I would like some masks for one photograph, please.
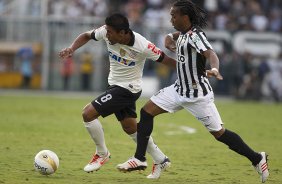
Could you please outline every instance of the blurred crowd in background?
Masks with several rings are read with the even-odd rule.
[[[162,27],[170,26],[170,17],[169,12],[171,5],[174,1],[172,0],[117,0],[113,1],[107,0],[50,0],[49,3],[48,14],[54,17],[63,17],[74,18],[84,16],[94,16],[103,18],[112,12],[121,12],[127,15],[134,30],[135,30],[143,34],[144,31],[142,27],[144,22],[151,29],[158,29]],[[208,25],[205,29],[216,30],[223,30],[233,32],[244,30],[259,32],[269,31],[282,33],[282,0],[194,0],[194,2],[204,9],[205,9],[208,14]],[[38,12],[35,9],[34,12]]]
[[[222,30],[227,30],[232,32],[240,30],[265,31],[282,32],[282,1],[280,0],[191,0],[204,9],[208,14],[209,23],[207,29]],[[171,4],[175,0],[95,0],[48,0],[48,14],[54,17],[63,17],[74,18],[84,16],[94,16],[103,18],[112,12],[122,12],[126,14],[133,24],[138,22],[142,24],[143,21],[149,21],[151,25],[156,26],[159,24],[169,24],[168,20],[169,20],[168,14]],[[40,5],[41,1],[37,0],[21,0],[21,5],[17,14],[36,16],[40,16]],[[10,0],[0,0],[0,12],[3,12],[7,14],[14,12],[11,11],[5,11],[6,6]]]
[[[281,39],[277,41],[280,48],[278,54],[261,54],[247,51],[241,52],[237,51],[232,45],[225,45],[218,53],[220,60],[220,70],[224,78],[224,81],[212,81],[216,94],[231,95],[239,99],[250,99],[254,100],[269,99],[276,101],[282,101],[282,48]],[[129,18],[131,27],[135,31],[140,33],[155,43],[166,52],[170,52],[163,47],[164,35],[173,30],[170,23],[170,16],[169,11],[173,0],[48,0],[48,4],[47,12],[48,16],[55,19],[70,19],[74,20],[83,17],[94,17],[103,19],[112,12],[122,12]],[[207,12],[208,24],[205,29],[209,31],[224,31],[231,35],[241,31],[250,31],[256,33],[273,33],[281,37],[282,31],[282,0],[192,0]],[[160,80],[160,88],[173,82],[175,78],[175,71],[171,71],[164,67],[147,62],[145,67],[144,74],[149,76],[157,74]],[[41,1],[37,0],[21,0],[21,5],[16,13],[20,15],[27,15],[33,17],[42,16]],[[9,0],[0,0],[0,15],[7,15],[15,13],[8,8]],[[86,84],[92,81],[89,79],[85,79],[87,82],[82,85],[82,89],[87,90],[92,89]],[[87,68],[88,74],[95,70]],[[66,83],[63,88],[68,89]],[[87,52],[88,55],[92,53]]]

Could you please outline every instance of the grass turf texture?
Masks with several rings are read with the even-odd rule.
[[[62,96],[14,95],[0,95],[0,183],[11,184],[22,183],[35,184],[67,183],[72,184],[91,183],[100,184],[105,183],[109,184],[120,183],[132,184],[141,183],[167,183],[171,184],[178,183],[205,184],[209,183],[220,184],[251,184],[260,183],[259,177],[252,167],[247,159],[234,153],[221,143],[217,142],[196,119],[183,110],[177,113],[161,115],[156,118],[153,135],[156,143],[169,157],[173,166],[156,181],[145,179],[151,170],[152,162],[151,158],[147,155],[149,167],[143,172],[121,173],[116,170],[116,165],[127,160],[135,152],[135,144],[123,131],[114,116],[100,119],[104,128],[107,145],[112,155],[111,160],[100,170],[91,174],[85,173],[82,168],[90,160],[91,154],[95,151],[95,147],[82,122],[81,111],[84,106],[92,100],[92,96],[75,97]],[[225,127],[236,132],[254,149],[260,151],[266,151],[270,156],[269,164],[271,174],[267,183],[282,183],[282,122],[281,118],[282,104],[270,104],[250,102],[234,102],[217,100],[216,104],[224,122]],[[44,149],[49,149],[56,152],[60,159],[60,166],[56,173],[50,176],[43,176],[33,170],[33,160],[36,153]],[[181,130],[180,126],[187,126],[195,128],[197,132],[193,134],[188,134]],[[137,105],[138,112],[146,100],[142,98]]]

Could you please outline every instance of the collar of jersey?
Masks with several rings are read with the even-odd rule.
[[[135,35],[134,34],[130,29],[131,39],[128,45],[129,46],[133,46],[135,41]]]

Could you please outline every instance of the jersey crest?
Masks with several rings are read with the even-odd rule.
[[[133,58],[134,59],[135,59],[138,53],[138,52],[135,51],[130,49],[130,52],[128,53],[129,57]]]
[[[192,41],[195,43],[196,43],[200,41],[201,41],[198,35],[196,34],[195,34],[190,37],[192,37]]]
[[[126,55],[126,51],[125,50],[121,48],[120,50],[120,54],[122,58],[123,57]]]

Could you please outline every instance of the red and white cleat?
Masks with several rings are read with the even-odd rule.
[[[260,176],[262,183],[264,183],[267,179],[269,175],[268,165],[267,160],[267,156],[265,152],[261,152],[260,154],[262,155],[262,158],[260,162],[255,166],[254,166],[256,170]]]
[[[166,157],[162,163],[158,164],[154,164],[153,167],[152,172],[146,177],[149,179],[156,179],[160,178],[161,173],[166,170],[166,169],[170,167],[171,163],[169,159],[169,158]]]
[[[107,151],[107,155],[102,157],[97,154],[94,154],[93,157],[89,163],[84,167],[84,171],[86,172],[90,172],[99,170],[105,163],[109,161],[110,157],[110,153],[108,152]]]
[[[121,164],[118,164],[117,167],[118,170],[124,172],[128,172],[138,170],[145,170],[147,167],[147,162],[145,161],[143,162],[134,157],[129,158],[126,162],[125,162]]]

